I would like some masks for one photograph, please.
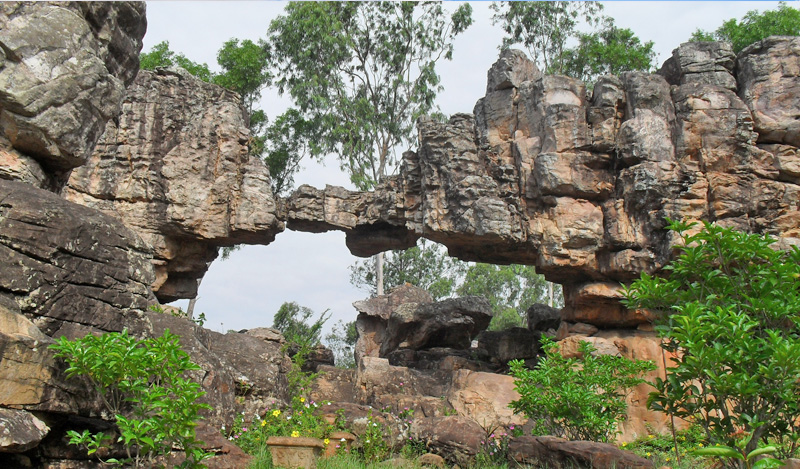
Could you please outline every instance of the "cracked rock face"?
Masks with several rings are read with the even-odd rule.
[[[66,199],[100,210],[123,221],[153,247],[156,278],[152,289],[161,302],[196,296],[198,282],[217,255],[218,247],[243,243],[268,245],[283,228],[277,203],[271,191],[268,169],[261,161],[248,155],[249,133],[238,96],[222,87],[202,82],[180,69],[153,72],[141,71],[126,93],[119,118],[109,122],[88,163],[74,170],[64,191]]]
[[[92,325],[106,331],[120,331],[124,326],[124,318],[130,316],[134,319],[155,300],[149,288],[154,279],[150,247],[120,221],[97,211],[62,199],[56,195],[20,182],[0,180],[0,257],[4,260],[0,275],[0,294],[8,297],[18,305],[21,313],[32,319],[39,328],[49,336],[64,335],[58,332],[65,324]]]
[[[103,3],[99,2],[5,2],[0,5],[0,164],[0,178],[20,180],[41,187],[58,191],[71,169],[86,163],[107,121],[118,114],[125,87],[138,72],[138,57],[146,27],[144,2]]]
[[[562,314],[572,321],[604,326],[634,327],[653,319],[641,312],[627,311],[619,305],[619,285],[644,273],[658,270],[670,260],[673,235],[664,231],[665,218],[707,220],[735,228],[779,237],[781,246],[800,244],[800,163],[798,157],[800,110],[800,38],[773,37],[752,45],[734,58],[729,45],[718,43],[686,43],[676,50],[658,74],[631,72],[599,79],[590,95],[583,83],[568,77],[542,76],[521,53],[505,53],[489,72],[487,95],[476,104],[473,115],[455,114],[448,123],[419,120],[419,149],[405,154],[400,173],[369,194],[329,187],[323,190],[302,186],[287,202],[287,227],[305,231],[344,230],[351,253],[364,256],[411,245],[421,236],[447,245],[450,255],[466,260],[535,265],[549,280],[564,284],[567,304]]]

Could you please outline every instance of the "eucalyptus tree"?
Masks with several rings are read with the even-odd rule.
[[[564,52],[566,51],[568,41],[578,37],[579,33],[578,27],[582,21],[592,27],[599,24],[602,18],[599,13],[603,7],[599,2],[593,1],[580,2],[570,1],[539,1],[521,2],[493,2],[492,7],[495,13],[492,19],[494,24],[500,24],[506,34],[501,47],[506,48],[518,43],[526,48],[530,56],[545,73],[565,74]]]
[[[463,4],[449,15],[440,2],[292,2],[287,5],[285,13],[271,22],[268,39],[272,47],[272,62],[279,92],[289,94],[310,135],[296,137],[313,141],[306,146],[312,158],[332,153],[337,155],[342,169],[348,173],[353,184],[361,190],[371,189],[396,168],[398,152],[412,140],[415,119],[438,110],[434,100],[442,87],[436,69],[437,61],[452,58],[454,38],[472,23],[470,4]],[[378,254],[378,288],[382,293],[382,256]]]

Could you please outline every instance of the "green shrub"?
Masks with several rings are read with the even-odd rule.
[[[524,413],[534,424],[533,433],[537,435],[555,435],[573,440],[610,441],[617,433],[617,423],[625,416],[626,408],[625,398],[631,388],[644,382],[639,376],[656,368],[651,361],[630,360],[622,357],[605,355],[593,356],[595,349],[590,343],[582,341],[579,348],[580,357],[566,359],[559,353],[557,344],[547,337],[543,337],[541,343],[546,354],[533,370],[526,368],[523,361],[515,360],[509,363],[520,398],[510,404],[515,413]]]
[[[211,408],[196,401],[204,394],[199,384],[185,377],[188,371],[200,369],[190,359],[189,355],[180,349],[179,337],[166,330],[162,337],[137,340],[124,331],[120,333],[108,333],[98,336],[91,335],[71,341],[63,337],[50,347],[68,364],[67,377],[83,376],[101,397],[105,407],[115,418],[119,433],[117,441],[124,443],[128,458],[122,461],[112,459],[106,462],[123,464],[129,462],[138,467],[146,462],[151,466],[155,457],[168,453],[175,447],[186,451],[185,467],[202,467],[199,462],[210,456],[200,448],[200,443],[195,437],[195,428],[200,409]],[[81,433],[71,430],[68,434],[71,444],[86,446],[92,455],[112,441],[114,437],[102,433],[92,434],[87,430]]]
[[[657,328],[664,340],[661,346],[673,355],[676,366],[668,369],[667,379],[657,379],[656,389],[648,401],[651,408],[696,422],[705,430],[710,443],[736,448],[740,440],[748,441],[742,450],[745,455],[757,449],[759,444],[776,443],[779,457],[796,455],[800,433],[800,267],[800,248],[783,251],[773,249],[774,239],[768,236],[748,234],[706,223],[694,234],[688,233],[696,224],[669,221],[668,228],[678,233],[683,241],[679,257],[665,268],[665,278],[658,278],[643,274],[626,292],[629,306],[650,308],[664,312],[663,324]],[[744,461],[732,465],[743,467]]]

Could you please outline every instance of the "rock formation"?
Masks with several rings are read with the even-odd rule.
[[[656,75],[634,72],[599,79],[589,95],[583,83],[563,76],[543,76],[520,52],[506,51],[489,72],[486,96],[476,104],[473,115],[456,114],[446,124],[423,118],[418,122],[419,149],[405,154],[400,173],[369,193],[356,193],[333,187],[320,190],[303,185],[287,203],[287,227],[307,231],[343,230],[352,253],[364,256],[384,250],[411,246],[420,236],[445,244],[453,257],[486,262],[532,264],[551,281],[564,284],[567,319],[607,327],[634,327],[652,320],[643,312],[627,311],[619,305],[619,283],[659,269],[670,259],[673,236],[664,232],[665,218],[708,220],[741,229],[780,236],[782,245],[800,244],[800,180],[798,172],[798,103],[791,96],[797,95],[800,38],[775,37],[754,44],[735,57],[728,45],[719,43],[684,43]]]
[[[38,187],[58,190],[72,169],[86,163],[107,121],[118,115],[125,88],[138,72],[138,57],[146,27],[144,2],[120,2],[113,5],[100,2],[59,3],[55,2],[4,2],[0,7],[0,126],[0,178],[21,180]]]
[[[109,122],[87,164],[73,171],[64,193],[67,199],[99,210],[121,220],[153,247],[156,278],[152,288],[159,300],[165,302],[196,296],[198,283],[217,254],[219,246],[230,246],[241,243],[268,245],[283,228],[278,212],[278,205],[271,191],[268,169],[261,161],[248,155],[249,132],[238,95],[221,87],[202,82],[181,69],[161,70],[155,72],[141,71],[127,91],[120,116]]]

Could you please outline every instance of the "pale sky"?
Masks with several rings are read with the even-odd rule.
[[[270,246],[245,246],[225,261],[217,260],[212,264],[201,285],[195,313],[205,312],[207,318],[206,327],[220,331],[272,325],[272,317],[284,301],[295,301],[319,313],[327,309],[333,314],[327,329],[338,319],[353,320],[357,314],[351,303],[366,297],[367,293],[350,286],[348,266],[357,260],[346,248],[343,233],[335,232],[320,234],[294,232],[286,230]],[[195,62],[204,62],[217,72],[216,53],[223,43],[231,38],[256,40],[265,37],[270,20],[282,13],[286,2],[236,1],[147,1],[148,28],[144,40],[144,51],[167,39],[172,50],[182,53]],[[659,67],[696,28],[712,31],[729,18],[740,18],[749,10],[776,9],[778,2],[664,2],[604,1],[604,14],[615,18],[617,26],[629,28],[643,41],[654,41]],[[491,26],[489,2],[472,2],[474,24],[456,40],[453,60],[440,62],[438,68],[445,90],[439,95],[438,103],[444,113],[471,112],[476,101],[484,95],[487,70],[496,59],[503,34],[499,27]],[[303,171],[294,179],[298,185],[305,183],[321,188],[328,184],[352,188],[347,177],[340,171],[334,157],[324,165],[306,160]],[[266,89],[261,105],[271,119],[288,107],[289,101]],[[798,0],[788,5],[799,9]]]

